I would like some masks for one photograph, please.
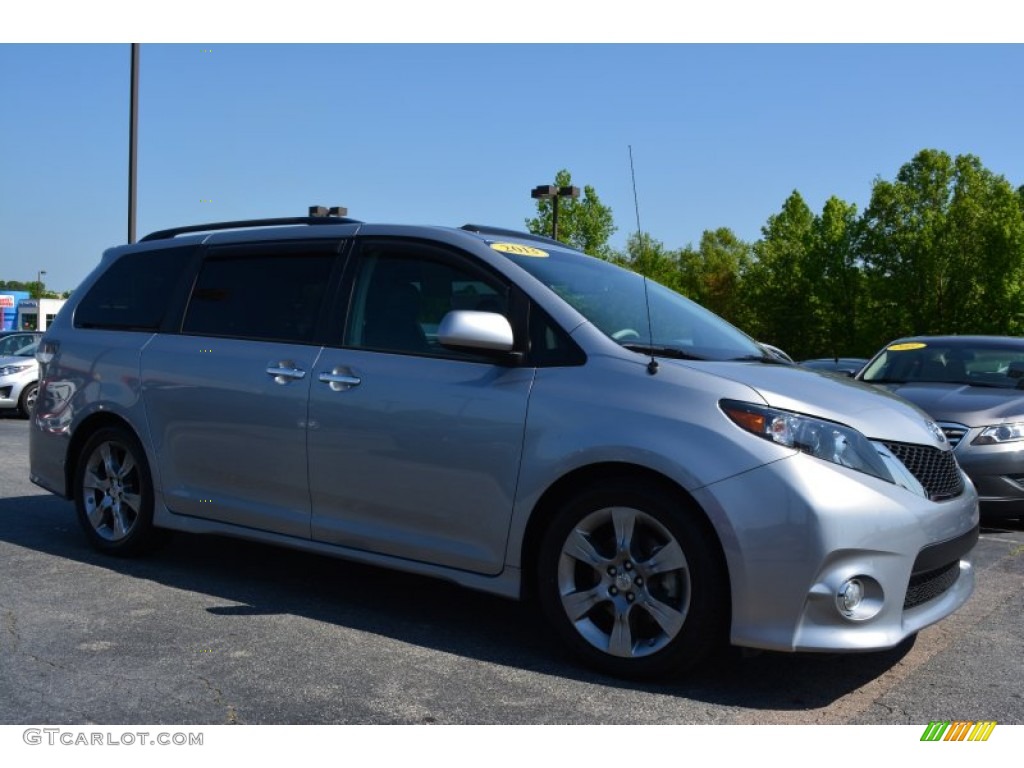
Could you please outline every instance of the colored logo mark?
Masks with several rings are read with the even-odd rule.
[[[920,740],[925,741],[987,741],[997,723],[993,721],[931,721],[926,728]]]

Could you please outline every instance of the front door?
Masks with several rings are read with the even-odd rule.
[[[508,313],[510,291],[501,281],[475,267],[468,258],[436,246],[381,238],[362,244],[342,343],[324,348],[310,385],[309,474],[313,513],[312,538],[368,551],[493,575],[501,570],[518,476],[527,406],[535,369],[497,364],[492,360],[445,349],[436,340],[437,325],[446,312],[455,308]]]

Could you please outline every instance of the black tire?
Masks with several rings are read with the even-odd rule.
[[[24,387],[19,398],[18,411],[20,416],[27,419],[31,417],[38,394],[38,382],[34,382]]]
[[[92,546],[103,553],[120,556],[131,556],[147,552],[164,540],[168,532],[153,527],[154,498],[151,473],[142,446],[132,433],[121,427],[105,427],[90,436],[78,456],[74,481],[75,504],[79,522]]]
[[[603,673],[634,679],[678,676],[700,662],[727,640],[729,601],[727,580],[717,547],[693,507],[656,487],[645,487],[639,482],[609,481],[576,495],[554,516],[542,540],[537,563],[537,597],[547,620],[576,656]]]

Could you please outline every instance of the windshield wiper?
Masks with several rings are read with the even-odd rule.
[[[763,355],[746,355],[729,359],[730,362],[758,362],[775,365],[793,366],[793,364],[769,354]]]
[[[909,382],[903,379],[889,378],[876,378],[868,379],[866,378],[862,380],[866,383],[875,384],[905,384]]]
[[[627,343],[622,345],[625,348],[635,352],[678,359],[691,360],[707,360],[707,358],[689,353],[676,347],[663,346],[637,343]]]

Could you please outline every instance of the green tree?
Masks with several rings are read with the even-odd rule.
[[[876,180],[864,219],[865,235],[864,261],[874,307],[870,310],[877,321],[872,330],[881,341],[903,334],[944,333],[1021,333],[1024,329],[1021,299],[1024,292],[1024,216],[1018,192],[1003,178],[984,168],[978,158],[967,154],[955,158],[939,150],[923,150],[899,170],[895,181]]]
[[[780,347],[796,359],[819,355],[825,342],[824,336],[817,324],[816,298],[812,289],[812,275],[808,274],[807,256],[812,246],[814,231],[814,216],[799,192],[794,190],[784,203],[780,213],[770,216],[762,231],[763,238],[753,245],[754,260],[744,278],[743,285],[751,313],[751,321],[746,330],[760,340]]]
[[[821,214],[814,219],[810,244],[805,263],[805,275],[814,310],[814,323],[820,330],[819,339],[821,346],[814,350],[809,350],[810,354],[824,356],[868,355],[876,351],[876,343],[862,341],[861,319],[864,296],[864,279],[860,257],[863,224],[858,216],[856,206],[833,196],[827,200]]]
[[[558,202],[558,240],[589,254],[603,258],[611,258],[613,254],[608,242],[612,234],[616,231],[611,208],[603,204],[592,186],[584,186],[581,198],[560,198]],[[537,199],[537,216],[524,222],[529,232],[551,237],[554,205],[552,199]],[[571,173],[564,169],[556,173],[555,186],[572,186]]]
[[[624,253],[611,253],[610,260],[647,277],[669,288],[679,291],[678,255],[667,248],[664,243],[654,238],[648,232],[632,233],[627,239],[626,249]]]
[[[688,245],[678,253],[679,291],[739,327],[744,328],[752,324],[748,305],[742,292],[742,281],[752,262],[752,246],[738,238],[731,229],[723,227],[715,230],[704,230],[698,248]]]

